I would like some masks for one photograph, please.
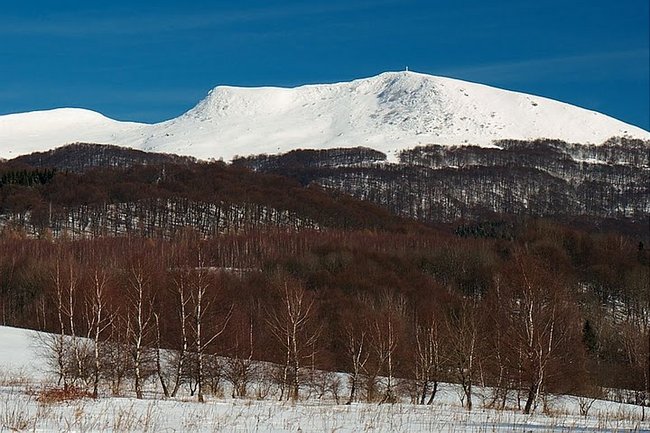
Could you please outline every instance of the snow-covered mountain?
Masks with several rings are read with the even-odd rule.
[[[144,150],[194,156],[201,159],[218,158],[230,159],[236,155],[284,152],[299,148],[321,149],[325,148],[365,146],[384,152],[392,159],[400,150],[423,144],[473,144],[491,147],[493,140],[551,138],[569,142],[598,144],[615,135],[650,140],[650,132],[599,113],[545,98],[452,79],[410,72],[387,72],[374,77],[336,84],[308,85],[292,88],[242,88],[223,86],[215,88],[197,106],[175,119],[155,124],[119,122],[88,110],[68,108],[0,116],[0,158],[9,158],[37,151],[43,151],[74,142],[88,142],[126,146]]]

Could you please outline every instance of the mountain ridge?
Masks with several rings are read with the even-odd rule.
[[[118,145],[148,151],[172,153],[206,159],[232,159],[238,155],[285,152],[300,148],[369,147],[387,154],[394,161],[401,150],[427,144],[494,146],[495,139],[559,139],[569,142],[599,144],[615,135],[650,140],[650,132],[599,113],[550,99],[459,80],[411,72],[386,72],[373,77],[331,84],[310,84],[291,88],[217,86],[194,107],[176,118],[154,124],[116,121],[94,111],[68,108],[0,116],[0,157],[9,158],[37,151],[45,151],[68,143],[81,142]]]

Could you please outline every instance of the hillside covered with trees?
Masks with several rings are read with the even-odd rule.
[[[394,211],[315,184],[312,177],[324,170],[341,181],[343,172],[390,173],[394,166],[383,167],[380,153],[364,150],[308,152],[255,160],[257,170],[216,162],[142,160],[91,167],[81,160],[79,169],[10,161],[0,164],[0,323],[53,332],[49,345],[52,365],[65,387],[107,388],[117,395],[129,386],[140,398],[155,381],[171,396],[182,386],[198,397],[218,391],[221,383],[230,382],[235,396],[249,396],[251,380],[277,387],[285,399],[326,394],[342,402],[363,401],[392,402],[402,395],[421,405],[433,402],[440,382],[457,383],[467,409],[477,404],[476,386],[491,386],[490,406],[503,408],[514,394],[519,408],[527,414],[542,406],[547,393],[566,393],[648,405],[650,326],[650,260],[647,225],[633,219],[566,220],[514,212],[446,223],[409,219],[410,213]],[[481,159],[482,155],[430,148],[411,155],[434,167],[438,158]],[[380,204],[410,207],[412,189],[404,188],[401,196]],[[374,193],[391,195],[398,191],[379,182]],[[340,377],[326,372],[345,372],[348,382],[344,396]],[[289,178],[275,173],[283,165],[291,168]],[[403,170],[425,170],[422,161]],[[631,170],[629,176],[642,176],[646,172]],[[345,166],[352,159],[357,168]]]
[[[46,240],[26,239],[6,232],[0,240],[0,304],[3,324],[93,338],[98,347],[71,347],[59,353],[60,379],[69,385],[104,384],[117,393],[132,379],[138,396],[151,380],[162,380],[168,393],[182,385],[200,393],[215,392],[220,381],[229,381],[243,397],[251,380],[266,380],[280,387],[285,398],[297,398],[298,392],[325,393],[341,400],[391,401],[399,394],[422,404],[434,400],[438,382],[454,382],[462,386],[466,408],[477,400],[472,391],[475,386],[494,386],[493,406],[505,406],[508,393],[517,393],[521,410],[528,412],[542,404],[541,397],[549,392],[596,396],[643,404],[648,384],[648,274],[650,257],[647,248],[621,235],[593,235],[540,220],[519,226],[514,240],[465,238],[452,235],[329,230],[289,232],[245,231],[203,239],[192,231],[174,240],[133,237]],[[352,393],[342,396],[335,376],[323,375],[322,370],[347,372]],[[157,348],[174,348],[178,353],[161,372]],[[264,374],[256,370],[254,360],[272,361],[276,368]]]
[[[227,165],[222,162],[199,162],[134,151],[134,155],[116,147],[116,155],[107,156],[115,147],[87,145],[83,147],[75,145],[53,152],[47,157],[20,158],[0,164],[0,226],[16,228],[36,237],[50,233],[57,237],[64,232],[72,236],[86,236],[136,234],[140,235],[172,237],[178,232],[190,227],[208,235],[258,226],[294,228],[357,228],[407,230],[418,225],[372,204],[357,200],[345,194],[331,193],[315,185],[305,186],[284,176],[256,174],[244,168]],[[27,165],[24,161],[50,161],[46,164]],[[117,165],[112,164],[117,158],[122,162]],[[92,161],[105,161],[97,166]]]
[[[233,162],[266,173],[280,173],[293,177],[305,185],[315,183],[378,204],[394,213],[427,222],[453,222],[459,219],[483,219],[502,214],[559,217],[563,218],[577,216],[600,219],[608,218],[642,220],[650,215],[650,143],[642,140],[613,139],[601,145],[582,145],[553,140],[522,141],[506,140],[495,143],[495,147],[429,145],[401,151],[398,162],[385,163],[386,156],[365,148],[328,150],[324,151],[300,150],[281,155],[258,155],[239,159]]]

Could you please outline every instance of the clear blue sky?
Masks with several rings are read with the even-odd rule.
[[[650,130],[649,85],[649,0],[495,0],[331,0],[319,2],[299,1],[175,1],[3,0],[0,6],[0,113],[70,106],[90,108],[117,119],[153,122],[175,117],[195,105],[213,87],[220,84],[249,86],[268,85],[291,86],[308,83],[345,81],[406,67],[419,72],[449,76],[550,97],[605,113]]]

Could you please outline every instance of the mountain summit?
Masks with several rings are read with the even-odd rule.
[[[274,87],[244,88],[225,86],[216,87],[198,105],[175,119],[151,125],[112,120],[92,111],[68,108],[0,116],[0,157],[9,158],[37,151],[43,151],[74,142],[88,142],[126,146],[149,151],[173,153],[205,159],[218,158],[230,159],[236,155],[284,152],[299,148],[322,148],[366,146],[385,152],[392,160],[401,149],[428,144],[492,146],[494,140],[551,138],[569,142],[598,144],[615,135],[650,140],[650,132],[599,113],[549,99],[458,80],[410,72],[387,72],[373,77],[340,83],[283,88]]]

